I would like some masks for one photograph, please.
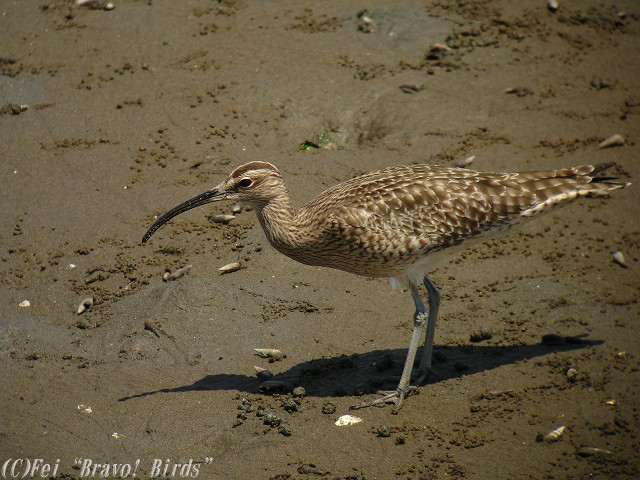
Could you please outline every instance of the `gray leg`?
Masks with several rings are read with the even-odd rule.
[[[353,405],[349,408],[356,409],[366,407],[382,403],[396,403],[393,412],[396,413],[401,407],[409,391],[416,388],[410,386],[410,380],[415,358],[422,334],[427,315],[425,306],[416,287],[412,287],[412,294],[416,308],[413,323],[413,331],[410,344],[399,385],[395,391],[387,392],[383,392],[384,396],[369,402]]]
[[[433,373],[431,366],[436,323],[440,302],[440,295],[439,291],[426,274],[423,281],[428,294],[429,310],[427,328],[425,339],[424,347],[420,363],[420,377],[417,384],[422,384],[426,379],[429,373]]]

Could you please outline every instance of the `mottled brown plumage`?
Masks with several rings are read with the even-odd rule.
[[[361,406],[394,399],[398,409],[409,390],[411,367],[427,313],[416,289],[423,281],[429,294],[429,321],[421,365],[422,379],[430,369],[433,338],[440,295],[428,278],[428,273],[447,250],[464,242],[506,229],[526,219],[583,196],[605,195],[628,184],[614,178],[596,176],[614,164],[587,165],[557,170],[520,173],[486,173],[460,168],[424,165],[392,167],[360,176],[331,187],[299,209],[293,207],[284,181],[277,168],[267,162],[251,162],[237,168],[219,186],[176,207],[158,219],[143,238],[144,242],[164,223],[174,216],[196,206],[219,200],[240,200],[252,205],[269,241],[278,251],[303,264],[325,266],[369,277],[388,277],[410,288],[415,302],[414,333],[402,379],[397,390],[379,400]]]

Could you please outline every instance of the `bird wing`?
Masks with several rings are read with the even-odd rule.
[[[517,174],[505,174],[483,173],[465,169],[418,165],[411,167],[394,167],[350,180],[331,189],[320,196],[327,203],[334,203],[332,218],[336,235],[353,237],[349,241],[365,242],[365,247],[385,250],[389,249],[407,253],[418,249],[427,251],[442,245],[452,245],[491,229],[511,219],[536,203],[536,196],[523,186]]]

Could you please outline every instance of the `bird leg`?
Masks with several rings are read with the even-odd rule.
[[[428,294],[429,312],[424,346],[420,363],[417,385],[422,385],[430,374],[437,376],[439,375],[431,368],[433,351],[433,347],[436,325],[436,321],[440,303],[440,293],[437,287],[431,281],[426,273],[423,282]]]
[[[409,348],[405,362],[402,375],[398,387],[393,391],[380,392],[383,396],[374,400],[350,406],[350,409],[358,409],[382,403],[395,403],[393,413],[397,413],[400,409],[407,395],[413,390],[417,388],[409,385],[415,358],[427,317],[427,314],[425,306],[416,287],[412,285],[412,294],[416,308],[413,323],[413,331]]]

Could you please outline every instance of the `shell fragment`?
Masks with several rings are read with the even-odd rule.
[[[162,277],[163,281],[173,281],[178,279],[185,275],[192,267],[192,265],[188,265],[186,266],[178,269],[173,272],[167,271],[164,273]]]
[[[624,268],[628,268],[624,255],[621,251],[617,251],[613,253],[613,261]]]
[[[83,299],[80,304],[78,308],[77,312],[78,316],[94,305],[94,298],[92,297],[88,297],[84,299]]]
[[[599,149],[602,149],[615,146],[621,146],[625,144],[625,137],[620,134],[615,134],[601,142],[598,146]]]
[[[221,223],[226,224],[235,219],[235,215],[223,214],[217,214],[209,217],[212,222],[217,223]]]
[[[343,415],[340,417],[338,419],[335,423],[336,426],[348,426],[356,424],[361,422],[363,420],[359,417],[350,415],[346,414],[348,415]]]
[[[240,263],[238,262],[231,262],[233,263],[229,263],[218,269],[222,274],[234,272],[241,269],[242,267]]]
[[[280,350],[274,349],[253,349],[257,356],[268,359],[270,363],[271,362],[279,361],[287,357]]]
[[[553,442],[558,440],[563,434],[566,428],[565,426],[561,426],[557,428],[544,435],[543,440],[546,442]]]

